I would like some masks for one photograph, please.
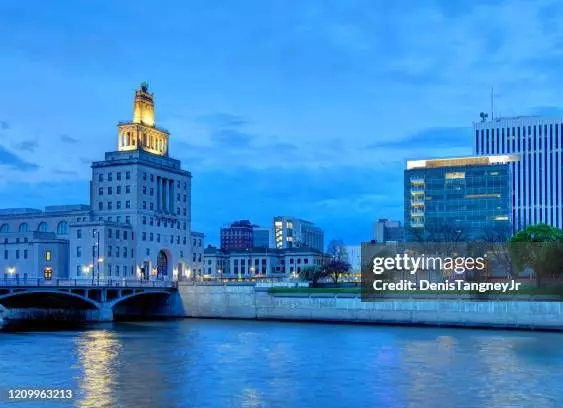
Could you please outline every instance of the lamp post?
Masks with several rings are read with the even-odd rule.
[[[94,242],[92,254],[92,267],[96,266],[97,270],[97,282],[99,286],[100,258],[100,237],[99,230],[95,229],[93,229],[93,234],[92,239],[96,238],[96,242]],[[95,277],[94,274],[94,269],[92,269],[92,284],[94,284]],[[97,262],[95,262],[95,261],[97,257]]]

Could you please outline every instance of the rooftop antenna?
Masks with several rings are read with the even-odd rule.
[[[491,122],[494,118],[494,89],[495,88],[491,87],[491,95],[490,99],[491,109]]]

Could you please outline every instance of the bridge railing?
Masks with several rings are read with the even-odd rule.
[[[107,279],[94,280],[88,279],[56,279],[48,280],[39,278],[35,279],[4,278],[0,280],[0,287],[87,287],[101,287],[105,288],[109,287],[124,288],[177,288],[177,281],[144,280]]]

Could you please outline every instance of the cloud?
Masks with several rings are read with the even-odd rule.
[[[420,150],[426,150],[436,148],[460,148],[472,146],[471,131],[471,127],[461,127],[441,128],[437,127],[422,130],[413,134],[409,137],[397,140],[392,140],[377,142],[365,146],[370,149],[407,149],[411,151]]]
[[[238,127],[247,124],[247,121],[241,117],[236,115],[225,113],[214,113],[210,114],[207,114],[196,117],[196,121],[211,127],[227,128]]]
[[[23,151],[34,153],[38,146],[38,142],[35,140],[25,140],[21,142],[20,142],[18,146],[19,149]]]
[[[60,139],[60,141],[64,143],[73,144],[78,142],[78,140],[70,136],[66,135],[61,135],[59,139]]]
[[[0,146],[0,166],[2,165],[6,166],[22,171],[31,171],[36,170],[40,167],[35,164],[27,162],[21,159],[21,158],[7,150],[4,147]]]
[[[11,126],[10,126],[9,122],[1,120],[0,121],[0,130],[6,130],[10,129]]]
[[[78,175],[78,173],[74,171],[71,171],[65,170],[56,169],[52,172],[55,174],[65,176],[70,176],[77,177]]]
[[[254,136],[247,133],[231,129],[224,129],[213,132],[210,136],[211,141],[216,145],[220,147],[227,148],[231,147],[234,148],[245,148],[249,147],[251,143],[255,138]]]

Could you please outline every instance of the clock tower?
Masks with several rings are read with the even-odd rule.
[[[128,151],[141,149],[156,155],[163,156],[168,156],[168,143],[169,133],[164,129],[159,128],[155,126],[154,103],[153,94],[148,92],[148,84],[144,81],[135,92],[133,115],[133,120],[130,122],[120,122],[118,125],[118,151]]]

